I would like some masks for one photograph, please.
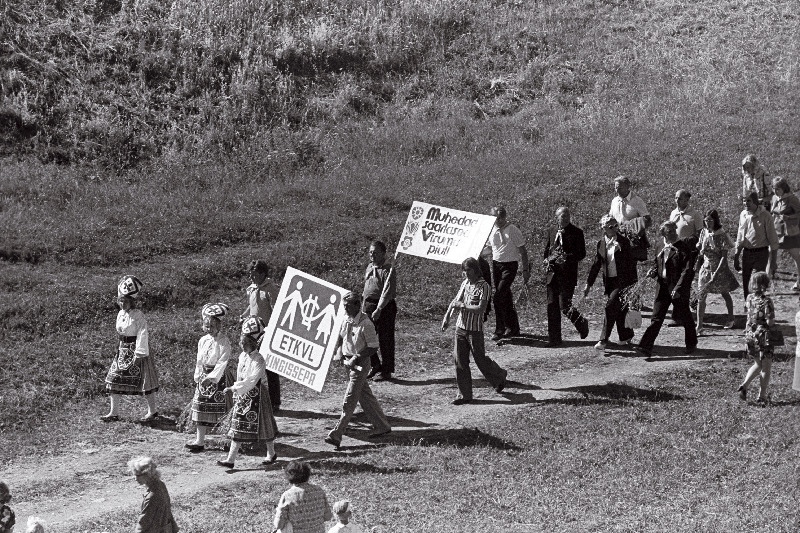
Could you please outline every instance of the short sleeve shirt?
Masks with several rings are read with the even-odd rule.
[[[507,224],[502,229],[494,227],[490,235],[488,243],[492,251],[492,257],[494,261],[503,262],[519,262],[521,259],[519,247],[525,246],[526,240],[521,231],[514,224]]]
[[[613,198],[610,209],[609,214],[616,219],[618,223],[622,224],[623,222],[632,220],[632,219],[649,215],[649,212],[644,201],[639,196],[635,196],[631,191],[625,198],[617,196]]]
[[[364,313],[360,312],[354,317],[346,317],[343,323],[340,331],[340,335],[343,341],[342,348],[342,354],[346,357],[357,356],[364,348],[378,348],[379,345],[376,331],[372,322]]]
[[[681,239],[699,235],[703,228],[703,216],[696,210],[688,208],[683,211],[676,208],[670,213],[670,220],[676,223],[677,228],[678,238]]]

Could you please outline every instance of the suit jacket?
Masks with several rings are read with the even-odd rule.
[[[615,260],[617,271],[617,277],[620,287],[625,287],[636,283],[638,276],[636,267],[636,263],[632,255],[632,246],[629,239],[618,232],[616,237],[621,249],[615,255]],[[601,246],[605,247],[604,237],[601,237],[597,243],[593,262],[590,268],[587,280],[587,286],[591,287],[594,283],[598,275],[602,269],[604,286],[607,284],[605,264],[605,258],[600,252]]]
[[[695,274],[694,267],[698,253],[697,249],[698,237],[693,236],[677,240],[673,245],[674,249],[665,254],[664,249],[658,253],[656,260],[657,279],[660,284],[666,285],[670,292],[674,292],[681,297],[689,297],[692,282]],[[663,276],[665,261],[666,263],[666,277]]]
[[[585,240],[583,230],[570,223],[562,232],[561,250],[565,257],[564,263],[553,265],[551,271],[547,272],[546,283],[551,284],[555,278],[563,287],[576,287],[578,279],[578,263],[586,257]],[[544,250],[544,258],[546,259],[553,253],[558,231],[558,227],[551,227],[548,232],[548,236]]]

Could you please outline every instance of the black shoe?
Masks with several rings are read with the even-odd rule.
[[[544,347],[549,348],[555,347],[559,346],[563,344],[563,340],[559,339],[555,339],[557,340],[550,340],[549,339],[547,343],[545,343]]]
[[[261,464],[266,466],[274,463],[277,461],[278,457],[277,453],[272,456],[268,456],[263,460]]]
[[[217,465],[225,468],[232,469],[234,468],[234,462],[218,461],[216,463]]]
[[[473,400],[469,399],[466,399],[462,397],[461,397],[454,399],[451,403],[452,405],[456,405],[457,406],[467,404],[471,402]]]
[[[580,338],[583,339],[587,338],[589,334],[589,326],[588,321],[585,317],[581,317],[576,323],[576,328],[580,335]]]
[[[641,355],[645,356],[646,357],[652,357],[652,350],[643,347],[636,345],[638,346],[634,346],[634,350]]]
[[[380,374],[376,375],[373,379],[374,382],[391,381],[392,377],[391,373],[385,372],[381,372]]]
[[[746,401],[747,399],[747,390],[744,386],[740,386],[738,389],[738,393],[739,397],[742,401]]]
[[[697,344],[693,344],[695,345],[686,346],[685,351],[686,355],[691,354],[695,352],[697,347]]]
[[[504,336],[500,333],[495,332],[491,337],[492,342],[493,341],[497,341],[501,339]]]
[[[514,331],[509,328],[506,328],[502,336],[506,338],[514,337],[520,335],[520,330],[518,330]]]
[[[381,369],[380,364],[379,366],[373,367],[370,371],[367,376],[367,380],[372,378],[381,372]]]
[[[117,415],[104,415],[99,417],[102,422],[116,422],[120,420],[120,417]]]
[[[498,393],[502,393],[506,386],[507,381],[508,380],[504,377],[502,381],[499,383],[497,387],[495,387],[495,391]]]
[[[341,441],[338,441],[329,435],[324,438],[324,442],[335,447],[336,449],[340,449]]]
[[[192,443],[185,444],[185,448],[191,452],[196,453],[204,451],[204,445]]]
[[[150,423],[154,421],[159,417],[159,413],[155,411],[155,413],[150,414],[143,417],[139,419],[140,424],[141,423]]]

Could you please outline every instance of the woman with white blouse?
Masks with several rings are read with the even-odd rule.
[[[232,395],[222,391],[235,381],[234,367],[230,364],[232,350],[231,343],[228,337],[222,330],[221,320],[229,310],[228,306],[221,303],[214,304],[208,303],[202,309],[203,331],[207,333],[199,340],[194,379],[196,387],[191,407],[191,419],[196,425],[196,440],[185,445],[189,451],[199,452],[204,450],[205,437],[209,427],[215,426],[232,407]]]
[[[120,308],[116,322],[116,330],[119,337],[119,345],[110,369],[105,379],[107,391],[110,397],[110,412],[100,417],[103,422],[119,421],[120,395],[144,395],[147,402],[147,414],[139,421],[145,423],[153,421],[158,415],[155,394],[159,388],[159,380],[157,371],[149,351],[147,321],[142,311],[137,308],[137,299],[143,284],[136,276],[125,275],[118,283],[118,295],[117,302]]]
[[[225,393],[233,392],[235,396],[231,426],[227,436],[232,439],[226,461],[217,461],[217,465],[233,469],[241,442],[266,442],[268,454],[262,464],[271,464],[277,460],[274,444],[277,428],[266,384],[266,362],[258,350],[258,340],[265,330],[262,318],[251,316],[243,321],[240,339],[240,345],[243,350],[239,357],[236,381],[224,389]]]

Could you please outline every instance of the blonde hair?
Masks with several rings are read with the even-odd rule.
[[[156,464],[150,457],[143,456],[139,456],[128,461],[127,465],[130,472],[135,476],[143,475],[152,479],[160,479],[160,474],[157,469]]]
[[[760,271],[753,273],[749,281],[748,288],[750,292],[755,293],[762,293],[768,289],[770,285],[770,279],[766,272]]]
[[[349,510],[350,506],[350,502],[347,500],[341,500],[334,503],[332,507],[332,512],[336,515],[340,515],[345,513]]]

